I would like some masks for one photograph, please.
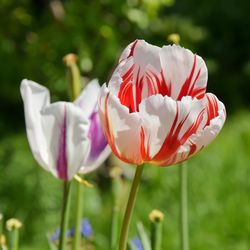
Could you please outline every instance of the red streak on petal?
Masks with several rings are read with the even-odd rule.
[[[151,159],[149,155],[150,150],[149,145],[149,141],[145,142],[145,133],[143,127],[141,127],[141,133],[140,131],[141,141],[141,155],[142,159],[145,163],[145,161],[150,161]],[[146,143],[146,147],[145,145]]]
[[[127,58],[128,58],[134,55],[134,51],[137,43],[138,43],[138,40],[136,40],[131,46],[130,52]]]
[[[161,69],[161,81],[158,85],[158,91],[161,95],[162,93],[162,96],[171,96],[172,89],[172,85],[170,81],[169,85],[167,84],[163,74],[163,72]]]
[[[175,162],[174,161],[173,159],[170,163],[169,158],[174,155],[180,146],[184,144],[192,134],[196,133],[197,130],[199,126],[202,121],[204,113],[204,110],[201,111],[194,122],[191,125],[182,136],[183,137],[179,138],[179,135],[182,128],[189,115],[188,113],[178,124],[177,124],[179,112],[178,109],[178,104],[176,104],[176,115],[174,121],[168,134],[165,139],[161,148],[158,153],[154,156],[153,161],[159,161],[161,165],[165,165],[165,164],[169,165]]]
[[[215,97],[216,96],[212,96],[212,99],[210,95],[206,95],[208,103],[207,110],[208,117],[207,118],[207,122],[205,126],[208,126],[209,125],[211,120],[219,115],[218,112],[219,106],[218,108],[218,103]]]
[[[187,130],[182,137],[180,141],[180,144],[183,145],[187,140],[190,136],[196,132],[201,122],[202,122],[205,109],[203,109],[199,114],[195,121]]]
[[[201,98],[204,96],[206,88],[195,88],[195,85],[200,76],[201,70],[200,68],[197,73],[193,82],[192,81],[197,63],[197,58],[195,54],[194,56],[194,60],[191,71],[189,75],[182,86],[181,90],[180,91],[177,100],[182,100],[180,99],[184,96],[190,96],[194,97]]]
[[[189,141],[190,145],[190,149],[189,156],[193,155],[195,153],[197,146],[191,141]]]
[[[141,101],[142,89],[144,76],[140,77],[140,68],[138,69],[135,83],[133,83],[133,81],[134,65],[132,65],[128,71],[122,76],[122,81],[118,95],[118,97],[120,100],[121,104],[122,104],[128,107],[130,112],[137,112],[139,109],[139,105]]]

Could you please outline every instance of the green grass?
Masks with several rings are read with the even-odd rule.
[[[249,179],[250,173],[250,113],[243,112],[228,119],[221,133],[213,143],[196,156],[188,161],[189,209],[190,237],[190,250],[248,250],[250,245],[250,183]],[[59,225],[60,214],[61,182],[55,179],[40,168],[33,159],[29,149],[25,134],[17,134],[4,138],[0,142],[0,212],[5,214],[6,218],[17,217],[23,221],[24,225],[21,234],[22,246],[19,250],[47,250],[46,233],[50,232]],[[179,220],[179,194],[178,167],[161,168],[148,165],[145,168],[131,227],[130,238],[136,234],[136,221],[142,221],[147,229],[149,225],[148,215],[152,209],[157,208],[165,212],[163,244],[163,250],[180,249],[178,236]],[[84,210],[94,229],[94,235],[100,250],[109,250],[109,236],[112,208],[112,200],[108,180],[102,181],[93,174],[87,178],[95,182],[99,180],[93,189],[85,188]],[[127,189],[129,182],[125,181],[124,185]],[[104,182],[104,186],[99,184]]]

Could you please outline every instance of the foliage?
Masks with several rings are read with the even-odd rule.
[[[225,103],[229,113],[242,106],[249,104],[250,58],[249,51],[250,33],[246,31],[248,27],[250,2],[238,0],[237,5],[232,1],[202,1],[192,0],[188,1],[160,0],[100,0],[85,1],[77,0],[36,0],[0,0],[1,29],[0,36],[0,79],[1,83],[0,102],[1,109],[0,130],[0,211],[5,214],[6,218],[17,217],[22,220],[24,226],[21,231],[22,250],[47,250],[46,233],[52,233],[59,223],[59,212],[61,195],[60,191],[61,183],[39,168],[33,159],[29,149],[24,129],[24,121],[19,86],[21,79],[28,78],[48,86],[53,94],[52,99],[67,99],[64,67],[62,63],[62,57],[69,52],[74,52],[80,56],[79,64],[83,74],[89,78],[99,77],[101,83],[108,80],[120,52],[127,44],[137,38],[142,38],[151,43],[161,46],[167,43],[168,34],[175,32],[180,34],[182,44],[203,56],[209,69],[209,90],[215,93]],[[250,230],[249,195],[250,189],[249,180],[250,117],[249,112],[231,115],[220,136],[208,149],[189,161],[189,177],[190,241],[192,250],[220,249],[247,250],[250,244],[249,238]],[[142,221],[148,226],[148,214],[153,208],[152,203],[165,212],[163,249],[178,249],[178,239],[178,169],[174,167],[163,169],[155,167],[147,167],[137,202],[134,221]],[[112,213],[112,202],[107,184],[104,189],[95,175],[90,176],[99,188],[85,190],[85,214],[89,219],[94,229],[94,236],[100,250],[108,249],[109,239],[110,218]],[[131,237],[136,234],[135,222],[132,227]]]

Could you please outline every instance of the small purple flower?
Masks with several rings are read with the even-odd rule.
[[[137,237],[134,237],[132,240],[133,245],[136,247],[136,250],[144,250],[141,240]]]
[[[86,238],[88,238],[92,235],[93,231],[92,227],[88,219],[84,218],[81,222],[81,228],[80,226],[81,235]]]
[[[57,228],[54,232],[50,237],[50,240],[53,241],[53,242],[58,240],[60,235],[60,228]]]
[[[67,235],[67,238],[72,238],[74,236],[75,232],[75,230],[73,226],[67,231],[66,237]]]
[[[59,240],[60,234],[60,228],[58,227],[50,237],[50,241],[54,242]],[[66,234],[67,238],[72,238],[74,235],[75,229],[74,231],[73,225],[67,232]]]

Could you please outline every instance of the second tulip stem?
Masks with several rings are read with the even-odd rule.
[[[80,231],[81,221],[83,210],[83,191],[83,187],[81,183],[79,182],[76,183],[77,188],[76,193],[76,206],[75,223],[75,232],[73,244],[73,250],[79,250],[80,248],[81,233]]]
[[[58,250],[65,250],[66,246],[66,232],[68,224],[69,210],[70,186],[71,183],[67,181],[64,181],[63,186],[63,196],[62,209],[61,220],[60,233],[59,246]]]
[[[183,163],[179,166],[180,176],[180,229],[181,249],[184,250],[189,250],[189,245],[188,226],[188,189],[187,191],[188,170],[186,164],[183,164]]]
[[[144,165],[143,164],[137,166],[136,171],[131,188],[131,189],[127,205],[123,221],[120,238],[119,245],[119,250],[126,250],[127,243],[128,237],[128,231],[131,219],[131,217],[134,207],[137,193],[138,193],[139,186],[143,170]]]

